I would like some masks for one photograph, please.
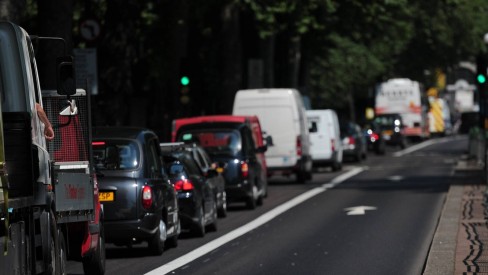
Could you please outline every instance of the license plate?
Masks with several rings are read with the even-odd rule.
[[[101,202],[106,201],[114,201],[114,192],[99,192],[99,199]]]

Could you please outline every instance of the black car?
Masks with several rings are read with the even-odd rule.
[[[373,121],[369,122],[370,123],[365,124],[363,128],[363,132],[367,142],[367,147],[368,151],[374,151],[376,154],[381,155],[385,154],[386,150],[386,145],[385,141],[382,136],[381,130],[377,123]]]
[[[263,164],[257,154],[266,152],[266,146],[256,148],[252,132],[247,123],[217,122],[209,122],[184,125],[178,131],[176,135],[176,140],[188,143],[196,143],[203,147],[213,161],[224,167],[223,173],[225,180],[227,197],[229,202],[240,202],[244,201],[249,209],[254,209],[258,205],[262,205],[263,199],[267,193],[267,176],[263,168]]]
[[[147,241],[150,250],[155,254],[162,254],[165,242],[170,246],[177,246],[177,242],[180,231],[180,219],[176,192],[164,171],[158,137],[151,130],[140,128],[116,127],[93,128],[93,140],[92,145],[95,164],[98,175],[99,189],[99,197],[104,209],[104,222],[106,241],[120,245],[126,245]]]
[[[344,158],[351,158],[356,161],[360,161],[361,159],[365,159],[367,156],[367,142],[365,138],[359,125],[355,123],[348,121],[340,121],[340,135],[342,140],[343,154]]]
[[[402,118],[400,114],[382,114],[384,115],[379,115],[374,118],[374,122],[378,125],[381,131],[381,135],[387,145],[398,146],[403,149],[406,147],[406,138],[403,132],[404,126]]]
[[[212,167],[208,157],[202,148],[194,145],[187,145],[175,143],[160,144],[164,157],[167,172],[174,187],[177,192],[182,228],[189,230],[195,235],[203,237],[206,231],[207,226],[212,232],[217,230],[217,217],[226,215],[227,202],[226,204],[225,182],[222,176]]]

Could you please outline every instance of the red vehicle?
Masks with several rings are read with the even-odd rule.
[[[246,116],[224,115],[216,115],[214,116],[205,116],[195,117],[189,118],[177,119],[173,121],[172,134],[172,142],[176,142],[176,134],[179,128],[184,125],[200,123],[207,123],[211,122],[214,123],[219,122],[240,123],[244,123],[248,124],[252,132],[253,137],[256,147],[260,147],[270,145],[271,141],[270,137],[266,138],[261,128],[259,120],[257,116]],[[268,173],[267,172],[266,159],[265,161],[264,153],[259,153],[258,155],[263,165],[264,172]]]
[[[263,198],[267,196],[267,168],[264,153],[267,147],[265,143],[258,118],[254,116],[215,115],[217,116],[205,116],[189,118],[177,119],[173,121],[172,142],[180,141],[188,143],[196,143],[203,147],[207,152],[212,160],[225,168],[223,174],[226,181],[226,192],[228,201],[245,201],[250,209],[254,208],[258,205],[262,204]]]

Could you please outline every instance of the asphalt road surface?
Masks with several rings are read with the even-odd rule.
[[[168,249],[160,256],[149,256],[144,244],[130,248],[107,245],[107,274],[144,274],[152,271],[152,274],[372,274],[421,274],[450,183],[455,162],[467,149],[467,139],[463,137],[448,137],[411,145],[404,151],[390,147],[386,155],[380,156],[370,153],[367,159],[361,162],[346,162],[343,171],[333,172],[326,168],[314,173],[312,181],[305,184],[297,184],[293,178],[279,177],[270,179],[269,194],[263,205],[255,210],[246,210],[243,204],[230,205],[228,217],[219,220],[218,232],[209,232],[204,238],[196,238],[183,234],[177,248]],[[83,274],[81,263],[70,261],[67,268],[68,274]]]

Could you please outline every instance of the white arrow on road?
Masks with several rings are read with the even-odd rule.
[[[346,208],[343,210],[347,212],[347,215],[365,215],[366,210],[375,210],[378,208],[371,206],[357,206],[353,207]]]

